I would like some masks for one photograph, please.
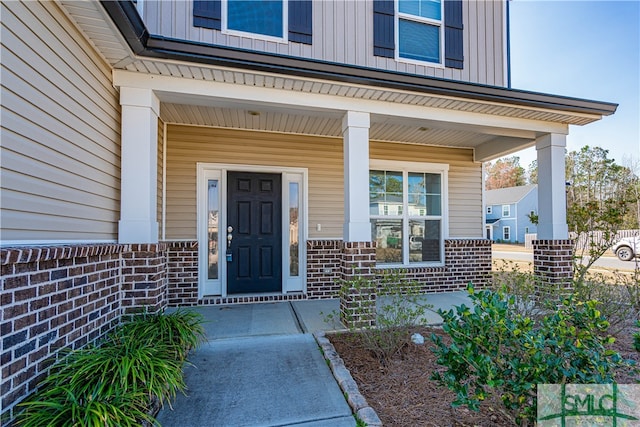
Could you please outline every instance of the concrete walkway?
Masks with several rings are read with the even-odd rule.
[[[156,418],[164,427],[226,427],[255,426],[352,427],[356,425],[355,418],[315,341],[311,332],[343,329],[337,321],[327,322],[326,316],[333,313],[337,317],[339,300],[308,300],[300,301],[221,306],[194,307],[190,309],[203,314],[208,342],[190,355],[189,360],[193,365],[185,367],[185,380],[188,387],[187,395],[179,395],[171,408],[165,406]],[[426,295],[426,302],[438,308],[447,308],[467,301],[465,293]],[[439,323],[442,319],[431,312],[426,319],[431,323]],[[382,297],[377,303],[380,308],[384,306],[386,300]]]

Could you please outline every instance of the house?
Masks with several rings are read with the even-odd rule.
[[[515,243],[524,243],[526,234],[537,232],[537,226],[530,221],[530,214],[537,215],[538,195],[536,184],[526,185],[485,191],[486,219],[486,238],[496,242]]]
[[[490,242],[485,238],[482,163],[535,145],[539,169],[539,218],[537,253],[553,255],[534,267],[545,282],[563,281],[569,273],[563,267],[571,255],[565,217],[564,152],[569,125],[587,125],[615,112],[617,104],[510,89],[509,80],[507,1],[324,1],[280,0],[246,3],[236,0],[60,1],[2,1],[2,80],[1,215],[3,415],[10,418],[17,403],[35,388],[58,349],[80,347],[107,332],[125,313],[179,306],[335,297],[337,280],[376,274],[380,268],[401,268],[427,292],[462,289],[469,282],[485,284],[491,267]],[[370,296],[353,294],[346,307]],[[382,208],[372,214],[371,202]]]

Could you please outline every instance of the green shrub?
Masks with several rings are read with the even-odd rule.
[[[135,317],[130,322],[126,323],[122,326],[124,334],[134,336],[143,341],[148,345],[154,345],[157,343],[162,343],[175,353],[175,359],[183,360],[189,349],[196,348],[205,340],[205,333],[202,324],[202,316],[195,312],[180,309],[170,314],[156,313],[158,314],[150,314],[146,313]]]
[[[158,424],[148,413],[151,404],[156,401],[162,404],[173,399],[178,391],[184,391],[186,387],[181,373],[187,351],[200,343],[204,336],[201,324],[201,316],[193,313],[180,311],[172,314],[143,315],[117,328],[99,345],[68,352],[52,368],[49,375],[39,386],[40,391],[30,399],[19,405],[26,409],[16,418],[19,426],[133,426],[141,423]]]
[[[633,340],[634,347],[636,351],[640,352],[640,332],[635,332],[633,335]],[[636,327],[640,328],[640,321],[637,321],[636,323]]]
[[[433,350],[438,358],[437,363],[447,368],[443,373],[435,372],[431,378],[457,393],[453,406],[466,405],[475,411],[490,393],[498,392],[507,413],[518,423],[534,422],[536,413],[536,385],[562,383],[611,383],[613,379],[612,369],[624,363],[619,355],[614,351],[607,349],[614,339],[605,335],[609,324],[598,310],[596,301],[578,302],[566,298],[554,312],[548,313],[536,321],[515,311],[516,297],[507,295],[504,291],[475,291],[469,287],[473,308],[462,305],[446,312],[438,311],[444,320],[443,328],[451,338],[451,343],[446,343],[434,333],[431,337],[436,346]]]
[[[381,305],[377,313],[375,327],[351,328],[352,332],[356,332],[365,348],[369,351],[384,364],[410,342],[410,332],[408,327],[424,324],[426,311],[432,307],[422,302],[419,285],[414,282],[404,279],[404,270],[390,270],[382,272],[379,278],[370,278],[358,276],[351,280],[342,282],[339,294],[343,297],[347,292],[376,290],[378,297],[382,296],[386,297],[387,302]],[[356,311],[350,315],[358,317],[364,313]],[[346,319],[348,324],[353,325],[357,322]],[[361,309],[366,310],[367,306]]]

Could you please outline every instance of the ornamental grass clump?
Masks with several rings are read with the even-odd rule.
[[[21,405],[25,410],[18,416],[17,424],[21,426],[137,426],[141,424],[158,425],[157,421],[149,414],[151,405],[169,403],[178,393],[186,390],[182,370],[188,350],[197,347],[204,338],[200,315],[190,312],[177,312],[172,314],[142,315],[120,326],[106,337],[100,345],[67,352],[52,368],[50,374],[40,385],[38,393]]]
[[[476,291],[470,286],[468,290],[473,306],[460,305],[449,311],[438,310],[443,319],[443,329],[451,338],[450,344],[434,333],[431,338],[435,345],[433,350],[438,358],[437,363],[446,368],[444,372],[435,372],[431,378],[457,393],[453,406],[465,405],[474,411],[492,393],[498,393],[504,406],[504,412],[518,425],[533,425],[536,415],[536,384],[578,383],[610,383],[614,382],[613,369],[627,364],[618,353],[608,348],[615,339],[607,334],[609,324],[598,309],[596,301],[576,302],[569,298],[562,301],[555,311],[546,313],[535,320],[514,310],[517,300],[503,291]]]

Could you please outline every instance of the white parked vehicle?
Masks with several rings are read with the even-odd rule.
[[[622,238],[616,243],[612,246],[612,250],[620,260],[625,261],[629,261],[633,260],[636,256],[640,255],[640,235],[635,237],[626,237]]]

